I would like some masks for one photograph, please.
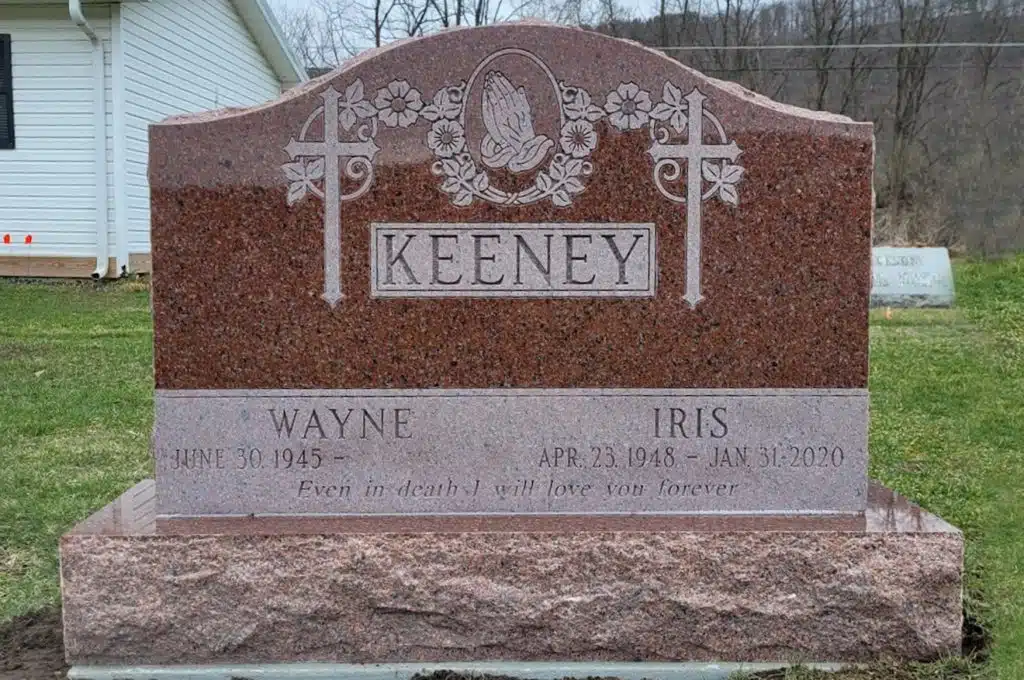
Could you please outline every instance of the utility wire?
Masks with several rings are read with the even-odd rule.
[[[1024,42],[939,42],[937,43],[898,43],[862,44],[806,45],[744,45],[722,46],[708,45],[668,46],[652,47],[656,49],[666,51],[693,51],[716,50],[752,51],[771,50],[804,50],[827,49],[893,49],[928,48],[1024,48]]]
[[[706,68],[695,67],[703,74],[753,72],[773,74],[797,72],[807,72],[811,73],[824,71],[847,72],[851,70],[849,66],[811,67],[792,67],[764,65],[757,67],[721,68]],[[905,70],[906,67],[888,66],[872,66],[868,64],[857,65],[857,70],[866,72],[885,71],[896,71]],[[931,71],[963,71],[975,68],[982,68],[982,65],[947,66],[932,65],[927,68]],[[989,71],[1014,70],[1020,70],[1019,66],[1004,66],[994,65],[989,67]]]

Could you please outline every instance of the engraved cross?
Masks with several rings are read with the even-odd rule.
[[[687,209],[686,262],[686,289],[684,298],[693,309],[703,298],[701,291],[701,205],[703,198],[702,160],[721,159],[735,160],[742,153],[734,141],[727,144],[704,144],[703,139],[704,95],[695,88],[685,98],[688,104],[687,144],[663,144],[656,141],[648,151],[656,162],[665,159],[681,160],[686,159],[687,192],[685,201]]]
[[[372,139],[355,142],[344,142],[339,139],[339,92],[330,86],[321,95],[324,100],[324,133],[322,142],[302,141],[292,138],[285,150],[293,160],[297,157],[325,158],[324,193],[324,292],[322,296],[333,308],[343,296],[341,284],[340,263],[341,252],[340,235],[340,203],[344,198],[341,193],[340,180],[340,159],[345,158],[361,158],[371,161],[380,149]]]

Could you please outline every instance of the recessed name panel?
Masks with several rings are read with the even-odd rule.
[[[376,297],[653,297],[656,283],[655,228],[653,224],[558,223],[536,224],[508,223],[444,224],[376,224],[372,224],[371,261],[371,294]]]
[[[165,515],[313,513],[317,514],[642,513],[673,514],[856,513],[866,508],[867,390],[717,390],[485,389],[481,390],[297,390],[157,391],[154,439],[157,467],[159,513]]]

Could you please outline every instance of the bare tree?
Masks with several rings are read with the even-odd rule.
[[[302,10],[280,5],[275,9],[287,39],[308,66],[336,66],[362,49],[381,46],[395,39],[423,35],[442,28],[471,25],[478,26],[530,15],[544,15],[554,8],[543,0],[312,0]],[[625,19],[626,15],[621,5],[614,3],[618,18]],[[583,22],[582,0],[573,0],[577,5],[577,15]]]
[[[597,25],[600,20],[599,11],[592,0],[550,0],[546,3],[538,5],[532,8],[537,17],[544,18],[554,22],[572,26],[580,27]]]
[[[820,111],[825,108],[831,74],[834,68],[834,59],[837,51],[835,46],[846,38],[850,24],[852,0],[806,0],[798,7],[803,18],[802,23],[804,38],[817,49],[810,50],[810,58],[815,77],[815,84],[810,97],[811,105]]]
[[[1005,41],[1009,32],[1011,19],[1007,0],[992,0],[984,5],[978,14],[977,25],[974,32],[978,40],[987,43],[994,43],[975,48],[980,71],[979,98],[984,100],[987,96],[994,65],[1003,49],[1000,44]]]
[[[857,47],[849,50],[844,83],[840,95],[839,112],[848,115],[859,115],[861,95],[871,71],[873,60],[868,52]],[[848,44],[860,46],[869,42],[877,36],[877,26],[869,20],[867,4],[869,0],[849,0],[849,19],[847,33],[845,39]]]
[[[705,42],[709,47],[707,54],[709,62],[727,77],[751,86],[758,68],[759,55],[755,51],[730,48],[752,46],[756,33],[759,0],[712,0],[714,14],[702,18]]]
[[[893,0],[897,16],[899,37],[904,46],[897,50],[896,89],[892,120],[892,146],[888,166],[888,196],[891,225],[895,230],[900,222],[902,208],[912,200],[910,189],[910,176],[912,153],[915,145],[921,141],[921,134],[926,122],[923,112],[925,105],[942,82],[931,76],[930,67],[938,49],[931,45],[941,40],[945,32],[950,11],[950,4],[939,4],[944,0]]]
[[[616,37],[623,37],[622,26],[630,20],[631,16],[629,10],[617,0],[598,0],[600,27],[609,34]]]
[[[658,0],[659,12],[658,10],[659,26],[659,46],[664,47],[670,46],[668,31],[668,0]]]
[[[302,61],[309,67],[334,67],[359,52],[358,40],[360,29],[353,20],[359,8],[343,0],[313,0],[308,6],[300,10],[281,5],[274,9],[287,40]]]

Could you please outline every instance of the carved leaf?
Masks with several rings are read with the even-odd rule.
[[[546,194],[552,189],[553,182],[546,172],[540,172],[536,177],[535,184],[539,190]]]
[[[349,131],[356,122],[357,118],[351,106],[345,105],[344,104],[340,106],[339,115],[339,123],[346,132]]]
[[[721,181],[721,169],[718,163],[706,160],[702,162],[702,175],[704,180],[717,183]]]
[[[651,118],[661,121],[667,121],[677,133],[682,133],[687,124],[687,117],[688,105],[684,98],[680,89],[667,80],[663,88],[662,100],[650,113]]]
[[[667,121],[677,133],[682,133],[687,124],[687,118],[684,109],[661,102],[652,111],[650,115],[654,120]]]
[[[442,191],[449,193],[453,193],[457,192],[462,185],[458,178],[454,177],[449,177],[444,180],[441,186]]]
[[[551,194],[551,199],[554,205],[561,207],[566,207],[571,205],[571,200],[567,192],[561,189]]]
[[[685,106],[685,102],[681,90],[669,81],[666,81],[663,90],[663,101],[674,107],[681,107]]]
[[[441,114],[438,108],[432,104],[426,104],[419,114],[429,122],[434,122],[441,118]]]
[[[567,176],[578,176],[582,174],[583,166],[583,159],[569,159],[565,165],[565,172]]]
[[[441,159],[441,167],[444,174],[449,177],[459,177],[459,165],[457,161],[453,159]]]
[[[364,89],[361,79],[358,78],[345,89],[345,99],[351,104],[363,99],[364,95]]]
[[[740,181],[744,172],[744,167],[737,165],[726,165],[721,175],[721,182],[728,184],[735,184]]]
[[[589,102],[589,95],[584,91],[574,88],[568,88],[562,91],[562,97],[564,104],[564,108],[566,115],[569,120],[576,120],[582,118],[585,114],[586,109]]]
[[[587,107],[585,118],[590,122],[595,122],[605,116],[605,111],[601,108],[592,104]]]
[[[459,176],[466,181],[471,181],[476,176],[477,172],[475,165],[471,159],[462,165],[459,170]]]
[[[426,104],[419,114],[431,122],[444,118],[451,120],[457,119],[462,107],[458,101],[452,101],[452,95],[448,88],[442,88],[435,93],[430,104]]]
[[[326,159],[321,157],[314,160],[306,167],[305,175],[307,180],[313,181],[318,180],[323,178],[325,173],[325,167]]]
[[[452,200],[452,203],[457,206],[467,206],[472,203],[473,195],[468,189],[462,189],[456,194]]]
[[[673,114],[670,120],[670,125],[674,128],[677,133],[681,133],[687,126],[687,116],[682,111],[682,109],[676,109]]]
[[[567,177],[563,184],[564,189],[568,192],[574,194],[581,193],[585,188],[582,182],[576,177]]]
[[[736,206],[738,205],[738,194],[734,185],[730,184],[718,184],[718,194],[721,200],[731,205]]]
[[[567,117],[571,120],[577,120],[584,119],[590,122],[595,122],[605,115],[603,110],[592,103],[591,95],[585,90],[581,89],[572,88],[568,90],[576,93],[572,96],[563,95],[563,99],[566,103],[565,109]]]
[[[353,104],[353,109],[358,116],[365,119],[371,118],[375,116],[377,112],[376,108],[368,101],[364,100],[361,100]]]
[[[664,121],[671,117],[674,107],[671,105],[663,101],[658,103],[650,113],[651,118],[661,121]]]
[[[301,162],[296,162],[285,164],[282,167],[287,179],[291,181],[301,181],[305,179],[305,163]]]
[[[561,182],[565,178],[566,174],[564,165],[557,163],[552,163],[549,169],[550,175],[552,180],[556,182]]]
[[[300,181],[291,182],[288,187],[287,204],[290,206],[305,197],[307,190],[307,183],[303,180],[298,180]]]
[[[485,173],[479,173],[473,180],[473,185],[476,190],[482,192],[488,188],[489,184],[489,176]]]

